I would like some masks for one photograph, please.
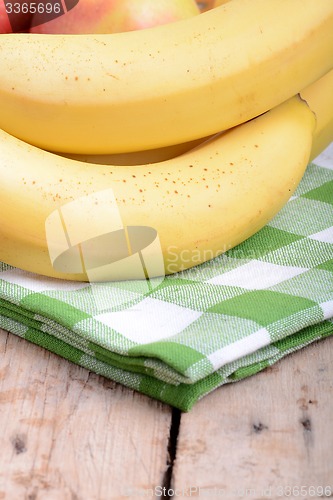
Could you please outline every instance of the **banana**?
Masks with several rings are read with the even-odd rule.
[[[65,157],[83,162],[97,164],[129,166],[139,165],[151,163],[157,163],[174,158],[192,149],[209,138],[207,138],[194,140],[189,142],[178,144],[156,149],[126,153],[103,155],[85,155],[66,153],[58,153]]]
[[[313,84],[309,86],[300,93],[301,97],[306,100],[311,109],[316,110],[317,120],[313,141],[313,145],[310,157],[310,161],[317,157],[333,140],[333,69]],[[178,156],[192,149],[209,138],[204,138],[184,143],[157,149],[129,153],[104,155],[90,155],[68,154],[61,154],[66,157],[88,163],[127,166],[140,165],[147,163],[158,163]]]
[[[215,0],[215,3],[213,0],[213,7],[211,8],[215,8],[220,6],[232,0]]]
[[[301,92],[301,96],[315,112],[317,117],[317,122],[314,136],[313,145],[310,157],[310,161],[317,157],[333,140],[333,70],[332,70],[314,84],[308,87]]]
[[[197,2],[201,12],[204,12],[211,9],[216,7],[220,5],[222,5],[222,3],[226,3],[232,0],[204,0],[200,1],[198,0]]]
[[[192,18],[144,30],[103,35],[52,35],[20,34],[0,35],[0,127],[16,137],[45,149],[58,152],[84,154],[103,154],[129,152],[163,147],[205,137],[247,121],[286,100],[328,72],[333,66],[333,0],[233,0],[223,5]]]
[[[209,139],[192,150],[178,157],[160,163],[128,167],[88,164],[52,154],[23,142],[0,130],[0,261],[36,273],[70,280],[101,281],[132,279],[171,274],[209,260],[246,239],[266,224],[288,200],[302,177],[310,156],[315,118],[307,103],[298,96],[289,100],[257,118]]]

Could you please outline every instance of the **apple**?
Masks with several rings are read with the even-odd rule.
[[[151,27],[157,25],[164,24],[197,15],[201,12],[195,0],[103,0],[96,2],[96,0],[79,0],[78,4],[68,12],[52,20],[48,21],[46,16],[44,22],[40,15],[38,21],[44,23],[34,26],[34,20],[32,19],[31,33],[69,34],[90,33],[110,33],[130,31]]]
[[[0,0],[0,34],[11,33],[13,31],[7,14],[6,9],[4,2]]]
[[[12,8],[10,9],[14,12],[8,15],[6,9],[5,2],[2,0],[0,0],[0,34],[12,33],[19,32],[24,32],[29,30],[30,22],[32,15],[28,12],[26,12],[29,2],[25,3],[25,9],[22,9],[22,0],[16,1],[11,2],[8,0],[8,9]]]

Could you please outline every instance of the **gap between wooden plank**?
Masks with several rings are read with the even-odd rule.
[[[167,452],[167,468],[164,475],[162,483],[162,488],[166,493],[163,497],[169,500],[174,497],[168,493],[172,486],[173,482],[173,469],[177,454],[177,444],[181,421],[181,411],[176,408],[172,408],[172,416],[170,430]]]

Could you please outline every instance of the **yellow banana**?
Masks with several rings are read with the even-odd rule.
[[[20,34],[0,35],[0,127],[19,138],[44,149],[68,153],[101,154],[127,152],[157,148],[201,138],[244,122],[268,110],[297,93],[333,68],[333,0],[234,0],[192,18],[144,30],[106,35],[52,35]]]
[[[213,2],[213,8],[219,7],[220,6],[232,0],[215,0],[215,2]]]
[[[161,148],[135,152],[104,155],[83,155],[71,153],[57,153],[68,158],[88,163],[110,165],[132,166],[160,162],[174,158],[192,149],[209,138],[203,138],[184,143],[168,146]]]
[[[310,161],[317,157],[333,140],[333,70],[332,70],[314,84],[308,87],[301,92],[301,97],[306,100],[311,109],[315,111],[317,118],[317,122],[314,136],[313,145],[310,157]]]
[[[203,0],[201,1],[197,0],[197,5],[198,3],[201,12],[204,12],[211,9],[219,6],[232,0]]]
[[[333,140],[333,69],[313,84],[309,86],[300,93],[301,97],[306,100],[312,110],[316,110],[317,119],[316,128],[314,133],[313,144],[310,157],[310,161],[317,157]],[[141,165],[147,163],[157,163],[174,158],[192,149],[208,139],[209,138],[205,138],[158,149],[130,153],[103,155],[92,155],[64,154],[65,157],[89,163],[111,165],[119,165],[126,166]]]
[[[319,155],[333,140],[333,69],[313,84],[309,86],[300,93],[301,97],[306,100],[312,110],[316,110],[317,119],[310,158],[310,162]],[[161,162],[183,154],[209,138],[206,138],[153,150],[142,151],[130,153],[103,155],[92,155],[64,154],[66,157],[89,163],[100,164],[129,166]]]
[[[315,118],[305,101],[298,97],[294,97],[259,117],[211,139],[178,157],[157,164],[128,167],[86,164],[44,151],[21,141],[0,130],[0,260],[29,271],[65,279],[96,281],[139,278],[173,273],[208,260],[243,241],[264,226],[288,200],[302,177],[310,155]]]

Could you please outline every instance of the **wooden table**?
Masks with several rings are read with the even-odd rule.
[[[225,386],[202,399],[190,413],[185,414],[96,375],[11,334],[0,330],[0,425],[2,430],[0,441],[0,500],[107,500],[113,498],[129,498],[133,499],[162,497],[163,487],[177,498],[226,498],[236,499],[322,498],[320,486],[330,486],[333,497],[333,337],[316,343],[288,357],[261,373],[246,380]],[[296,487],[293,495],[287,487]]]

